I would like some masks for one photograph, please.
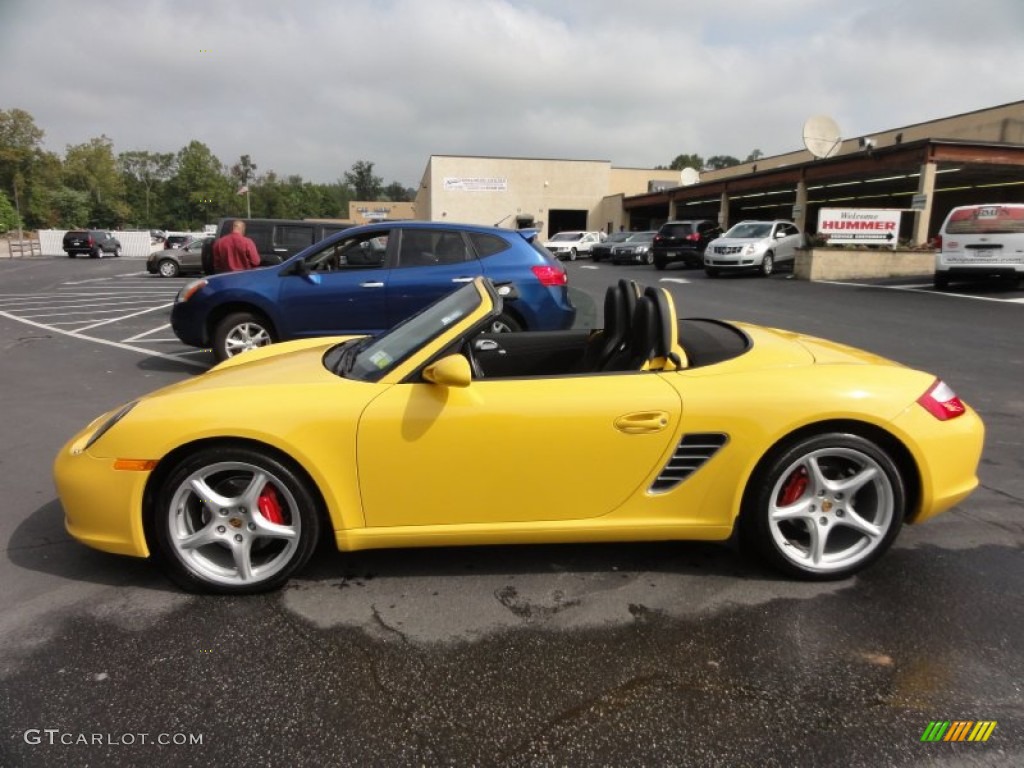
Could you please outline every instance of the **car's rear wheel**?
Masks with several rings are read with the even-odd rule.
[[[178,276],[180,270],[177,263],[170,259],[162,259],[158,265],[158,271],[161,276],[171,278]]]
[[[102,247],[96,247],[96,248],[91,255],[94,258],[102,259],[103,255]]]
[[[114,248],[113,254],[115,258],[119,258],[121,255],[121,249],[119,246]]]
[[[949,277],[947,274],[936,272],[933,279],[933,285],[936,290],[947,290],[950,284]]]
[[[652,256],[653,264],[656,270],[661,271],[665,269],[667,265],[667,262],[664,257],[660,257],[656,255]]]
[[[213,335],[214,339],[213,351],[217,361],[223,361],[247,350],[269,345],[275,341],[270,323],[261,316],[250,312],[237,312],[228,315],[219,322]]]
[[[522,331],[522,326],[516,319],[505,313],[501,313],[489,323],[486,333],[498,333],[517,332]]]
[[[769,252],[764,255],[759,270],[761,276],[768,277],[774,272],[774,258],[773,253]]]
[[[304,478],[285,462],[255,449],[240,447],[208,447],[191,454],[170,472],[157,494],[148,524],[153,553],[167,575],[183,588],[193,591],[239,594],[261,592],[277,588],[308,561],[319,538],[319,518],[315,499]]]
[[[905,513],[905,492],[899,469],[889,454],[877,444],[856,434],[828,433],[796,440],[767,457],[751,478],[745,497],[739,529],[742,541],[776,569],[809,580],[831,580],[849,577],[866,567],[888,549],[900,529]]]

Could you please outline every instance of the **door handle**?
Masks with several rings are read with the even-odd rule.
[[[359,284],[362,288],[383,288],[385,284],[382,282],[364,282]]]
[[[473,281],[474,277],[458,277],[451,280],[452,283],[468,283]]]
[[[668,413],[661,411],[647,411],[623,415],[615,419],[614,424],[615,428],[627,434],[641,434],[658,432],[664,429],[669,423]]]

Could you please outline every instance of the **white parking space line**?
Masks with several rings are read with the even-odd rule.
[[[158,306],[152,307],[119,317],[104,320],[76,329],[79,332],[87,330],[114,322],[127,319],[158,310],[168,308],[174,305],[172,301]]]
[[[142,340],[145,337],[157,332],[171,327],[170,323],[167,323],[137,334],[128,338],[122,339],[122,342],[129,342]],[[154,339],[149,341],[155,341]]]
[[[170,354],[157,352],[149,348],[139,347],[98,337],[88,336],[75,331],[66,330],[13,315],[4,311],[0,311],[0,316],[38,328],[57,333],[70,337],[102,344],[124,350],[142,354],[148,357],[158,357],[179,362],[188,365],[204,369],[210,368],[208,363],[189,360],[185,355],[209,351],[207,350],[192,350],[182,353]]]
[[[887,285],[842,281],[818,281],[823,283],[835,285],[871,288],[921,293],[934,296],[969,299],[1000,303],[1024,303],[1024,298],[1004,298],[958,293],[947,291],[936,291],[931,284],[918,284],[905,286],[901,285]]]

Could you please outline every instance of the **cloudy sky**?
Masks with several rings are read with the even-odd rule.
[[[249,153],[259,168],[321,182],[337,180],[356,160],[370,160],[384,180],[416,186],[432,153],[607,160],[621,167],[654,167],[682,153],[746,155],[755,147],[770,155],[801,148],[801,124],[811,114],[830,114],[848,137],[1024,99],[1024,3],[1019,0],[562,0],[0,0],[0,109],[20,108],[32,113],[52,152],[105,133],[117,152],[138,149],[174,153],[193,139],[201,140],[228,166]]]

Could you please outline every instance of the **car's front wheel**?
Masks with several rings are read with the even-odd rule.
[[[228,315],[219,322],[213,335],[213,352],[218,362],[226,360],[242,352],[271,344],[275,339],[269,322],[259,315],[249,312],[238,312]]]
[[[172,581],[191,591],[239,594],[262,592],[279,587],[309,560],[319,538],[319,520],[316,501],[304,478],[289,465],[267,453],[247,447],[208,447],[191,454],[173,469],[162,484],[151,509],[148,528],[154,556]]]
[[[760,274],[765,277],[770,276],[774,270],[774,258],[772,253],[768,252],[764,256],[760,265]]]
[[[856,434],[829,433],[799,439],[766,458],[751,479],[745,494],[740,526],[741,540],[770,565],[786,573],[810,580],[829,580],[847,578],[866,567],[888,549],[900,529],[905,513],[905,491],[900,471],[889,454],[877,444]]]
[[[706,275],[710,278],[716,278],[721,274],[717,268],[706,266],[705,271]]]
[[[644,263],[647,265],[653,265],[655,262],[653,252],[652,254],[649,250],[644,257]]]
[[[569,252],[569,260],[572,261],[576,261],[578,253],[576,248],[571,248]]]
[[[171,278],[178,276],[180,269],[176,262],[170,259],[162,259],[158,265],[158,271],[161,276]]]

